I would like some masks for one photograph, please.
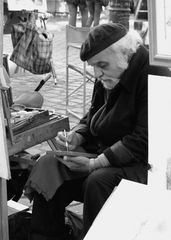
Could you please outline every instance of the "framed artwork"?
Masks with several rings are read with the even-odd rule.
[[[45,0],[7,0],[8,6],[8,10],[11,11],[16,11],[25,10],[29,11],[38,10],[40,12],[46,12],[47,10],[47,1]]]
[[[171,44],[170,46],[171,38],[171,10],[170,12],[171,6],[171,1],[169,0],[149,0],[148,3],[148,9],[149,31],[149,41],[150,59],[150,63],[153,65],[157,65],[171,67]]]

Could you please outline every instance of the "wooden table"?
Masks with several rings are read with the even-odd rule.
[[[53,150],[53,146],[55,146],[55,139],[54,139],[57,135],[58,131],[61,131],[65,129],[67,132],[69,129],[69,122],[68,117],[64,116],[60,117],[57,115],[52,117],[49,121],[27,130],[17,134],[13,136],[13,145],[9,140],[8,143],[8,150],[9,156],[13,155],[24,150],[41,143],[45,141],[47,141]]]

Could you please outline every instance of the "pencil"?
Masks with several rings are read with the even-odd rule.
[[[65,129],[64,129],[65,143],[66,149],[68,153],[69,148],[67,138],[67,133]]]

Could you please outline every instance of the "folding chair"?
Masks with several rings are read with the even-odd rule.
[[[86,114],[86,105],[89,103],[86,103],[86,84],[89,82],[94,82],[94,75],[87,70],[86,66],[86,62],[81,63],[83,64],[82,68],[71,63],[69,63],[69,52],[71,48],[76,49],[77,49],[79,54],[80,50],[82,42],[83,43],[87,36],[90,30],[90,28],[82,27],[75,27],[68,25],[66,27],[66,114],[71,114],[77,118],[79,119],[83,116],[81,116],[70,109],[69,108],[70,97],[77,93],[82,87],[83,89],[83,97],[82,101],[83,107],[83,111],[82,115]],[[69,91],[69,87],[70,80],[69,73],[69,69],[75,71],[83,77],[83,81],[82,79],[80,83],[75,89],[70,92]],[[79,60],[79,55],[78,53],[78,58]]]

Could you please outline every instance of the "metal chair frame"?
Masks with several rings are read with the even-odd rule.
[[[86,84],[89,82],[94,82],[94,75],[89,72],[86,68],[86,62],[83,62],[83,66],[82,68],[75,65],[69,63],[69,52],[70,48],[72,48],[80,50],[81,46],[88,34],[90,30],[90,28],[82,27],[75,27],[68,25],[66,27],[66,115],[71,114],[77,118],[79,119],[83,116],[80,116],[73,111],[74,110],[69,109],[69,105],[70,97],[74,94],[81,88],[83,88],[83,115],[85,115],[87,102],[86,101]],[[69,85],[70,81],[69,76],[69,69],[75,71],[81,75],[82,75],[83,79],[78,87],[76,87],[73,91],[69,92]]]

